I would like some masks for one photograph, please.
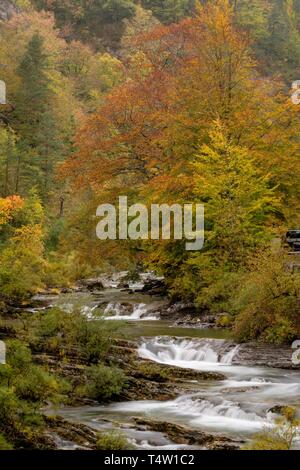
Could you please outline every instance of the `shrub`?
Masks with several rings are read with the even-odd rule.
[[[7,441],[3,435],[1,433],[0,436],[0,450],[12,450],[13,448],[13,446],[9,443]]]
[[[124,435],[120,433],[115,431],[111,431],[111,432],[102,433],[99,437],[97,441],[97,449],[100,450],[128,450],[133,449],[133,446],[129,442]]]
[[[63,311],[58,308],[54,308],[46,312],[43,312],[35,318],[34,323],[29,325],[31,329],[30,336],[31,343],[35,348],[57,352],[76,353],[86,358],[88,362],[96,363],[106,355],[112,344],[112,340],[114,332],[119,326],[103,320],[89,320],[77,310],[73,312],[69,313]]]
[[[169,375],[169,371],[164,369],[160,367],[156,364],[147,363],[144,363],[140,364],[138,369],[137,374],[147,379],[159,382],[164,382],[170,378]]]
[[[86,392],[89,397],[95,399],[99,401],[105,401],[120,394],[126,382],[126,378],[123,372],[119,368],[115,367],[110,367],[102,365],[94,365],[89,368],[87,375],[88,375],[88,384],[86,388]]]
[[[7,364],[0,368],[0,382],[6,386],[13,388],[14,393],[17,398],[34,403],[42,403],[47,399],[56,400],[56,396],[60,389],[60,384],[54,376],[49,374],[40,367],[36,366],[32,362],[31,352],[27,345],[18,340],[11,340],[7,342]]]
[[[300,272],[293,272],[288,269],[288,261],[283,252],[261,253],[253,263],[252,270],[246,274],[234,299],[232,304],[237,314],[234,330],[237,340],[242,341],[254,340],[259,339],[266,342],[277,344],[291,341],[296,338],[299,331],[299,325],[298,321],[299,315],[300,291]]]
[[[0,428],[6,429],[13,425],[17,420],[20,406],[19,402],[17,398],[11,389],[9,389],[2,387],[0,390]]]
[[[15,230],[14,234],[4,248],[0,255],[0,291],[4,299],[9,298],[22,299],[36,292],[37,289],[43,286],[42,279],[46,264],[43,255],[42,229],[38,224],[33,226],[24,226]]]
[[[42,403],[47,399],[51,399],[54,394],[58,392],[59,387],[58,383],[53,376],[50,375],[37,366],[31,366],[27,374],[17,380],[15,384],[15,392],[17,396],[21,399],[29,401],[35,403]]]
[[[294,409],[286,406],[283,412],[283,416],[276,420],[276,426],[272,429],[267,429],[263,432],[259,433],[254,436],[253,441],[249,445],[245,446],[245,450],[291,450],[295,442],[300,437],[300,421],[296,419],[296,413]]]

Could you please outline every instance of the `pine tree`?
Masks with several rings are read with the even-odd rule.
[[[33,186],[39,186],[42,197],[46,199],[49,189],[49,183],[53,169],[53,162],[57,155],[60,146],[57,139],[57,128],[52,106],[53,93],[51,89],[51,80],[48,73],[49,65],[49,59],[44,50],[44,39],[36,32],[29,41],[24,55],[18,68],[18,74],[21,80],[21,86],[16,101],[16,107],[14,115],[16,128],[21,137],[19,145],[19,157],[16,174],[16,191],[24,194]]]

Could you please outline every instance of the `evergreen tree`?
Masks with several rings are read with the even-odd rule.
[[[24,55],[18,68],[18,74],[21,80],[19,92],[16,98],[16,106],[14,116],[16,128],[21,137],[19,145],[19,158],[16,171],[16,185],[15,190],[23,194],[34,185],[39,187],[41,196],[46,199],[49,189],[49,183],[52,174],[54,161],[59,154],[60,145],[57,140],[58,134],[52,102],[53,94],[51,87],[52,83],[48,73],[49,65],[49,59],[44,50],[44,39],[36,32],[29,41]]]
[[[142,0],[142,5],[146,10],[151,10],[156,17],[163,23],[170,23],[178,21],[184,16],[191,12],[194,4],[194,0]]]
[[[268,36],[262,45],[264,52],[264,60],[267,66],[268,73],[280,73],[285,77],[289,84],[295,79],[295,73],[300,69],[300,35],[297,26],[297,17],[295,7],[295,3],[291,0],[275,0],[272,2],[268,22]]]

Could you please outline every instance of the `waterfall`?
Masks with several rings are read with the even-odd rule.
[[[176,365],[177,362],[179,366],[183,363],[204,363],[230,365],[239,347],[224,340],[206,339],[186,339],[166,337],[155,337],[143,342],[138,351],[140,356],[144,358],[163,363]]]
[[[237,345],[229,351],[222,357],[222,361],[220,361],[224,364],[231,365],[233,360],[233,359],[237,353],[239,349],[239,345]]]
[[[261,416],[256,412],[242,408],[238,403],[220,398],[216,398],[211,401],[203,399],[199,396],[195,395],[184,395],[172,400],[164,402],[152,401],[147,401],[125,402],[111,405],[110,409],[118,413],[145,413],[149,416],[159,416],[171,420],[175,418],[180,420],[184,420],[185,424],[194,427],[204,429],[212,429],[220,431],[236,430],[237,429],[242,432],[256,432],[266,427],[272,427],[274,414],[270,413],[265,413]]]
[[[133,304],[127,305],[129,304],[116,303],[112,302],[107,305],[104,311],[104,318],[107,320],[130,320],[134,321],[141,320],[158,320],[159,316],[154,314],[153,311],[149,312],[147,305],[143,303]]]

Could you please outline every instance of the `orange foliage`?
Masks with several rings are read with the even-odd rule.
[[[4,198],[0,198],[0,225],[3,225],[9,222],[12,218],[14,214],[14,212],[18,210],[23,208],[24,204],[24,202],[22,198],[21,199],[18,195],[14,195]]]
[[[234,27],[233,13],[228,1],[220,0],[199,8],[195,16],[169,26],[159,26],[152,31],[134,38],[134,45],[144,57],[141,68],[128,69],[126,82],[111,92],[97,112],[89,116],[77,135],[76,143],[78,150],[61,168],[62,175],[70,178],[77,187],[90,187],[97,195],[110,193],[112,197],[129,188],[146,196],[151,195],[152,201],[162,196],[165,202],[174,198],[191,199],[193,176],[190,164],[199,145],[207,140],[210,127],[216,119],[224,123],[233,142],[246,147],[259,166],[263,167],[265,172],[274,174],[274,181],[279,180],[282,188],[296,192],[299,188],[300,177],[297,162],[299,118],[287,95],[283,94],[280,82],[259,77],[249,51],[248,38]],[[291,179],[292,169],[295,177]]]

